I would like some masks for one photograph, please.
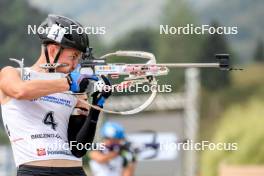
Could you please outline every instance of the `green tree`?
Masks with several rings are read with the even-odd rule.
[[[201,36],[194,34],[185,35],[183,34],[160,34],[160,25],[154,28],[148,28],[138,29],[133,31],[129,33],[124,37],[117,41],[114,45],[111,50],[117,50],[121,49],[126,50],[138,50],[150,52],[154,53],[158,62],[158,63],[167,62],[189,62],[197,60],[197,56],[200,50],[201,42]],[[196,21],[195,15],[192,11],[189,4],[183,0],[170,0],[167,4],[163,10],[163,13],[160,19],[160,22],[163,26],[167,25],[171,27],[183,27],[189,24],[195,24],[197,20]],[[171,69],[168,76],[159,78],[159,84],[171,84],[174,91],[182,87],[184,79],[184,74],[183,70],[179,70]],[[133,59],[134,62],[138,62],[141,60]],[[126,62],[129,60],[122,60],[122,62]]]
[[[42,20],[46,17],[46,14],[30,6],[27,1],[22,0],[16,0],[12,1],[6,0],[2,0],[0,3],[0,26],[1,24],[0,33],[1,40],[0,47],[0,59],[1,57],[0,67],[13,64],[7,59],[11,57],[16,58],[25,58],[26,64],[32,64],[38,55],[40,50],[40,41],[37,36],[38,35],[32,34],[28,35],[28,25],[39,25]]]
[[[250,101],[244,104],[239,103],[231,106],[225,112],[222,119],[218,124],[216,132],[211,142],[216,143],[225,143],[226,150],[206,150],[202,152],[201,159],[201,172],[203,176],[218,176],[217,172],[220,165],[223,163],[230,165],[264,165],[264,138],[263,134],[264,132],[263,125],[264,121],[262,117],[263,117],[264,112],[263,108],[264,102],[258,98],[252,98]]]
[[[159,33],[158,38],[157,57],[160,62],[193,62],[197,60],[197,55],[199,54],[201,43],[201,36],[196,34],[181,34],[183,33],[169,34]],[[164,8],[160,23],[163,26],[167,25],[172,28],[183,27],[193,24],[195,26],[197,23],[196,15],[192,10],[190,5],[187,1],[181,0],[170,0]],[[184,79],[184,69],[175,70],[177,69],[171,69],[169,76],[165,77],[160,80],[160,83],[166,83],[170,82],[173,86],[174,90],[182,87]]]
[[[257,62],[264,62],[264,44],[262,39],[259,39],[257,42],[257,43],[254,55],[254,60]]]
[[[215,58],[215,54],[220,53],[229,53],[230,51],[227,41],[223,35],[215,33],[216,34],[209,34],[204,42],[198,62],[216,62]],[[230,79],[230,73],[228,72],[224,72],[219,70],[213,69],[202,69],[201,72],[201,80],[202,86],[209,90],[219,90],[229,86],[231,82]],[[220,25],[216,22],[213,22],[209,25],[216,28]]]
[[[113,49],[118,50],[137,50],[150,52],[154,52],[155,50],[155,46],[156,38],[157,38],[153,29],[149,28],[145,28],[141,29],[137,29],[129,33],[123,38],[122,38],[115,43],[113,47]]]

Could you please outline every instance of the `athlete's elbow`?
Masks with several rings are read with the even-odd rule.
[[[27,93],[25,91],[21,90],[13,93],[13,98],[17,99],[18,100],[26,100],[27,98]]]
[[[32,98],[31,94],[33,93],[28,90],[27,89],[26,87],[22,86],[21,85],[18,89],[13,91],[12,95],[13,95],[12,97],[18,100],[28,100],[32,99]]]

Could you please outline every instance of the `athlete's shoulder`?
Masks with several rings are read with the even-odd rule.
[[[11,75],[18,75],[19,73],[17,69],[11,66],[7,66],[3,68],[2,68],[0,72],[0,103],[3,104],[7,103],[10,99],[10,97],[5,94],[2,89],[2,86],[5,86],[6,84],[10,79],[5,76],[6,75],[10,76]]]
[[[0,79],[3,80],[4,78],[8,79],[15,76],[16,77],[20,75],[20,73],[19,69],[11,66],[7,66],[2,69],[1,70],[0,75]]]
[[[0,73],[3,74],[7,72],[10,72],[8,73],[13,72],[17,72],[18,74],[19,70],[16,68],[11,66],[7,66],[3,68],[2,68]]]

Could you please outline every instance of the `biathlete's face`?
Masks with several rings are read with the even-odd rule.
[[[79,51],[75,49],[71,48],[64,48],[60,54],[58,61],[58,63],[65,64],[67,66],[59,67],[55,70],[58,72],[65,73],[69,73],[74,70],[77,66],[82,56],[82,53]],[[52,64],[53,62],[57,52],[59,51],[59,46],[57,45],[52,45],[52,48],[50,50],[50,56],[53,56],[50,58],[51,62]]]
[[[110,146],[116,144],[118,145],[122,143],[122,140],[119,139],[107,138],[105,139],[103,140],[105,141],[103,141],[106,146]]]

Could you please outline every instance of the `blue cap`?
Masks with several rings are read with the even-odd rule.
[[[125,137],[125,132],[123,127],[119,124],[115,122],[106,122],[103,126],[101,130],[101,136],[104,138],[120,139],[124,139]]]

